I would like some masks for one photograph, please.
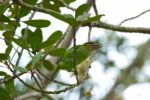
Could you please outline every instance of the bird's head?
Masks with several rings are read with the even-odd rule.
[[[93,51],[102,47],[102,44],[94,42],[87,42],[83,44],[90,52],[94,52]]]

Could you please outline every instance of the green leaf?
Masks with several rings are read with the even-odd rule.
[[[1,14],[0,17],[0,21],[3,22],[7,22],[9,25],[14,26],[15,25],[13,21],[12,21],[7,17],[5,15]],[[7,28],[7,30],[8,30],[8,29]]]
[[[64,17],[59,13],[52,10],[50,10],[52,11],[48,13],[53,16],[53,17],[65,22],[66,22],[66,18]]]
[[[12,45],[10,45],[6,48],[5,53],[0,53],[0,61],[4,60],[8,60],[6,59],[8,58],[10,53],[12,49]]]
[[[22,37],[17,39],[16,38],[12,38],[12,41],[16,43],[16,44],[24,49],[27,49],[28,47],[28,46],[25,42],[23,38]]]
[[[6,23],[5,22],[0,24],[0,30],[7,31],[5,30],[9,31],[13,31],[15,26],[19,27],[20,26],[20,22],[19,24],[18,22],[16,26],[14,21],[8,21],[10,22]]]
[[[102,16],[105,16],[102,14],[100,15],[96,15],[98,16],[91,17],[86,20],[82,22],[82,25],[88,24],[95,21],[99,20]]]
[[[23,28],[21,32],[22,36],[22,39],[23,37],[21,47],[26,48],[30,48],[30,46],[33,50],[34,51],[39,51],[41,47],[42,41],[43,41],[42,30],[39,28],[38,28],[33,32],[29,29],[24,28],[24,30]],[[19,41],[21,41],[20,39]]]
[[[12,99],[9,94],[9,91],[5,91],[7,90],[5,89],[0,86],[0,100],[5,100],[3,99],[8,100],[12,100]]]
[[[10,8],[9,11],[10,14],[8,15],[10,19],[11,18],[15,18],[16,17],[19,10],[19,5],[18,5],[14,3]]]
[[[0,71],[0,76],[6,76],[8,74],[6,72]]]
[[[65,3],[69,4],[77,0],[64,0]]]
[[[49,70],[52,71],[54,68],[53,64],[49,61],[47,60],[43,60],[43,67],[44,67]]]
[[[28,72],[28,70],[24,68],[17,66],[13,66],[13,67],[15,70],[23,73]]]
[[[86,19],[90,17],[90,14],[86,13],[86,14],[78,16],[76,19],[78,22],[82,22],[86,20]]]
[[[30,43],[33,50],[35,51],[39,51],[39,50],[41,47],[43,38],[42,34],[42,30],[38,28],[37,28],[33,34],[32,32],[32,35],[28,38],[30,38],[29,41],[30,39],[29,43]]]
[[[5,31],[3,34],[3,35],[5,39],[5,43],[8,45],[11,43],[12,39],[13,32],[11,31]]]
[[[7,9],[5,8],[8,7],[10,4],[10,2],[5,3],[4,5],[0,5],[0,15],[4,13]]]
[[[48,0],[42,0],[42,6],[47,9],[54,10],[52,11],[60,12],[60,5],[61,7],[60,1],[56,0],[50,0],[52,1]],[[52,2],[53,2],[53,4],[49,3]]]
[[[33,67],[32,66],[32,59],[26,66],[25,68],[29,71],[30,69],[31,71]]]
[[[29,14],[29,13],[32,11],[24,7],[21,7],[19,11],[18,17],[20,17],[20,18],[25,16]],[[39,0],[23,0],[23,2],[33,5],[37,3],[36,2]]]
[[[50,46],[57,42],[62,36],[62,32],[60,31],[55,31],[47,40],[43,42],[42,47],[42,48]]]
[[[18,17],[20,18],[25,16],[29,14],[31,10],[27,9],[28,8],[21,7],[19,11]],[[29,0],[31,1],[33,0]]]
[[[8,58],[12,49],[12,45],[9,45],[6,50],[5,53],[6,57]]]
[[[46,27],[48,27],[50,25],[50,21],[41,19],[37,20],[33,20],[25,21],[23,22],[26,23],[28,25],[39,28]]]
[[[7,90],[11,98],[15,97],[14,96],[14,92],[15,88],[14,84],[14,80],[10,80],[10,81],[5,82],[6,92]],[[6,76],[5,77],[6,80],[11,78],[12,77],[8,75]]]
[[[28,28],[23,28],[21,31],[22,37],[24,42],[29,45],[31,43],[29,42],[33,40],[32,39],[34,36],[33,32]]]
[[[63,17],[66,18],[66,22],[73,27],[76,27],[78,24],[73,15],[69,14],[63,14]]]
[[[75,18],[76,18],[80,15],[83,15],[86,10],[88,9],[88,5],[87,4],[83,4],[79,6],[76,10],[75,14]]]
[[[35,67],[36,64],[39,63],[39,62],[41,58],[43,53],[42,52],[38,52],[32,59],[32,63],[31,66],[34,67]]]
[[[58,19],[67,23],[73,27],[77,26],[77,21],[73,18],[69,18],[64,15],[61,15],[60,13],[53,11],[52,10],[49,14],[54,17]]]
[[[7,17],[6,16],[1,14],[0,17],[0,21],[3,22],[11,22],[11,20]]]
[[[53,50],[48,51],[50,52],[48,53],[52,56],[56,56],[63,57],[66,52],[67,51],[63,48],[57,48]]]
[[[34,37],[37,37],[39,41],[38,42],[38,43],[42,43],[43,40],[42,31],[41,29],[37,28],[34,33]]]
[[[4,54],[6,53],[0,53],[0,61],[5,60],[7,59],[6,55]]]

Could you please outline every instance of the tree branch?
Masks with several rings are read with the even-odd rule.
[[[150,28],[138,27],[128,27],[117,25],[110,24],[103,22],[94,22],[96,23],[92,23],[92,26],[91,24],[87,25],[84,26],[90,26],[90,25],[93,27],[101,28],[110,30],[115,31],[124,32],[137,33],[141,33],[150,34]]]
[[[149,12],[150,10],[149,8],[148,10],[146,10],[137,15],[126,19],[119,23],[121,24],[118,25],[121,25],[126,22],[137,18]]]
[[[150,34],[150,28],[138,27],[128,27],[117,25],[109,24],[102,22],[95,22],[97,23],[93,23],[92,25],[91,24],[91,23],[88,25],[84,25],[87,26],[91,25],[91,26],[99,28],[110,29],[108,30],[123,32],[129,32],[142,33],[146,33]],[[13,0],[13,1],[22,6],[35,11],[46,13],[48,14],[53,13],[58,13],[52,10],[39,7],[35,6],[25,3],[21,0]],[[92,1],[90,0],[89,0],[90,2]]]

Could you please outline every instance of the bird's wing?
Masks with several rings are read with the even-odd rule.
[[[63,69],[68,71],[72,71],[72,70],[74,66],[74,56],[75,58],[74,53],[74,49],[72,48],[70,49],[69,49],[63,58],[59,61],[58,65],[60,69]],[[76,65],[78,65],[79,64],[87,58],[88,58],[89,54],[90,55],[88,50],[85,46],[81,45],[78,45],[76,48]]]

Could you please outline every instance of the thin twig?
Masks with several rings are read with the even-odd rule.
[[[41,91],[43,91],[42,87],[34,75],[33,73],[32,76],[32,77],[37,85]]]
[[[49,14],[50,13],[55,11],[53,11],[48,9],[40,8],[36,6],[35,6],[25,3],[25,6],[24,3],[23,4],[22,0],[14,0],[12,1],[17,1],[15,2],[22,6],[32,10],[41,12]],[[57,94],[63,92],[64,92],[75,87],[76,86],[78,86],[78,84],[74,84],[61,90],[53,91],[43,91],[44,93],[53,94]],[[63,44],[64,42],[60,44],[60,47],[66,48],[70,45],[66,45],[66,42],[65,45]],[[31,86],[31,90],[32,89],[36,91],[37,90],[38,92],[42,92],[41,91],[35,88],[35,89]],[[67,39],[69,38],[64,39],[69,43],[71,43],[67,41],[73,39],[71,38]],[[24,83],[23,82],[25,83],[24,85],[28,86],[28,84],[26,84],[23,80],[20,82]],[[47,74],[48,73],[43,73],[46,74],[48,76],[50,76],[51,73]],[[47,85],[48,82],[45,82],[45,79],[44,82],[45,83],[47,83],[44,85]],[[69,31],[70,34],[72,31]],[[73,29],[68,28],[71,30]],[[92,0],[87,0],[90,1]],[[91,4],[90,2],[89,5]],[[90,5],[89,8],[91,7]],[[69,37],[68,34],[67,36]],[[19,2],[21,1],[21,3]]]
[[[15,48],[15,51],[11,58],[10,57],[10,61],[12,61],[16,54],[17,53],[19,53],[18,48],[19,50],[19,45],[16,50]]]
[[[59,0],[62,4],[64,6],[69,9],[73,11],[77,10],[76,9],[70,6],[63,1],[65,0]]]
[[[119,23],[121,24],[118,25],[121,25],[126,22],[137,18],[149,12],[150,10],[149,8],[148,10],[146,10],[137,15],[126,19]]]
[[[92,0],[94,12],[95,12],[95,15],[98,15],[98,12],[96,4],[96,0]]]
[[[18,58],[16,62],[16,65],[17,67],[22,56],[23,51],[24,49],[22,47],[20,52],[18,52]],[[19,47],[18,46],[18,48],[19,48]]]
[[[42,90],[42,91],[36,88],[35,88],[32,86],[23,81],[20,77],[17,77],[18,80],[26,86],[34,90],[43,94],[47,93],[48,94],[59,94],[59,93],[67,91],[77,86],[78,86],[78,84],[83,83],[81,82],[77,84],[73,84],[72,85],[60,90],[52,91],[46,91]],[[18,76],[17,75],[14,70],[10,67],[10,63],[9,64],[6,60],[5,63],[5,64],[8,68],[13,74],[14,76]],[[10,62],[10,60],[8,61]]]
[[[43,88],[43,84],[42,79],[38,71],[37,72],[37,68],[35,74],[36,74]]]
[[[24,71],[24,73],[20,73],[13,76],[9,78],[6,79],[8,80],[2,79],[0,80],[0,84],[2,84],[10,81],[16,79],[16,78],[21,76],[27,73],[25,73]]]
[[[75,71],[74,71],[78,85],[79,85],[78,73],[77,70],[76,66],[77,60],[77,55],[76,48],[77,50],[76,45],[76,33],[74,29],[73,30],[73,41],[74,55],[74,60],[73,65],[75,66],[73,66]]]
[[[60,82],[56,80],[52,80],[53,82],[63,85],[70,86],[74,84],[63,83],[65,82]],[[41,71],[37,69],[38,73],[48,80],[50,80],[52,79],[44,75]]]

